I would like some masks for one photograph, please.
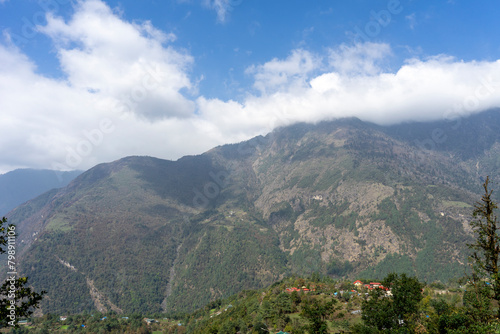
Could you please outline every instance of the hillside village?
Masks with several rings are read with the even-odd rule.
[[[210,328],[218,328],[217,333],[256,333],[255,328],[258,322],[267,329],[266,333],[279,333],[284,334],[307,333],[306,329],[311,320],[303,312],[310,305],[323,305],[328,307],[328,311],[324,314],[324,320],[328,327],[328,333],[351,333],[353,326],[362,322],[363,314],[363,304],[376,296],[384,296],[389,299],[392,295],[391,289],[378,282],[367,280],[333,280],[326,277],[320,278],[315,276],[310,278],[287,278],[264,289],[243,291],[227,299],[214,301],[203,308],[190,314],[159,314],[147,316],[117,314],[113,312],[107,314],[69,315],[55,317],[49,314],[39,318],[28,319],[20,324],[27,332],[37,333],[40,328],[50,328],[53,333],[97,332],[101,328],[106,328],[104,332],[119,333],[126,331],[130,333],[212,333]],[[431,305],[433,300],[444,300],[451,305],[460,305],[464,291],[457,282],[446,287],[441,283],[437,282],[426,286],[420,292],[424,301],[422,313],[427,321],[435,320],[437,314]],[[379,291],[383,294],[374,295],[374,291]]]

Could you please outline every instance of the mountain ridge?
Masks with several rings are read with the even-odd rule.
[[[0,188],[3,192],[0,192],[0,218],[16,207],[27,201],[32,199],[52,189],[64,187],[76,177],[82,173],[82,171],[71,171],[67,172],[51,170],[25,169],[18,169],[0,175]]]
[[[36,287],[48,290],[48,297],[42,304],[44,312],[79,312],[96,308],[87,280],[113,305],[126,311],[171,311],[190,310],[244,289],[259,288],[291,274],[309,274],[316,271],[334,277],[360,275],[383,277],[391,269],[416,273],[423,280],[443,280],[463,273],[467,252],[465,245],[472,237],[467,227],[472,205],[480,192],[480,176],[489,175],[497,183],[500,163],[500,142],[496,130],[500,125],[500,115],[496,110],[462,119],[463,129],[473,129],[473,134],[465,133],[464,138],[476,138],[483,151],[470,144],[463,153],[460,148],[465,139],[455,141],[443,122],[412,125],[419,130],[418,135],[405,129],[408,125],[384,127],[354,119],[295,125],[278,129],[270,134],[239,143],[220,146],[198,156],[190,156],[171,161],[148,157],[127,157],[108,164],[101,164],[82,174],[65,188],[43,195],[9,212],[9,221],[19,226],[22,254],[21,267]],[[443,138],[443,134],[450,137],[436,144],[436,149],[419,145],[425,139]],[[56,257],[80,270],[77,274],[59,262]],[[438,137],[431,135],[434,129],[442,129]],[[53,284],[63,277],[64,283]]]

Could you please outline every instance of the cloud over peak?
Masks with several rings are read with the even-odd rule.
[[[265,64],[249,68],[255,77],[255,87],[262,92],[268,92],[270,88],[277,88],[270,94],[263,94],[248,100],[260,99],[262,111],[266,109],[273,114],[286,110],[280,119],[286,124],[298,121],[313,122],[328,119],[353,116],[380,124],[391,124],[408,121],[427,121],[441,119],[452,113],[456,115],[464,115],[500,106],[500,61],[491,62],[459,61],[450,56],[440,55],[424,59],[410,58],[395,73],[388,70],[383,64],[392,57],[391,47],[384,43],[359,43],[351,45],[343,44],[335,48],[329,49],[325,55],[315,54],[301,49],[293,51],[285,60],[274,59]],[[295,84],[299,80],[301,84]]]
[[[67,19],[48,14],[46,25],[37,28],[53,41],[64,78],[55,80],[37,73],[36,64],[16,47],[0,43],[0,123],[3,127],[0,139],[1,170],[23,167],[82,169],[91,167],[97,163],[117,159],[127,155],[148,155],[172,159],[188,154],[197,154],[217,145],[244,140],[269,131],[278,126],[301,122],[311,122],[353,116],[380,124],[391,124],[399,122],[436,120],[464,115],[500,106],[500,61],[463,61],[444,55],[422,59],[412,58],[395,70],[389,70],[393,51],[388,43],[339,44],[316,52],[302,48],[292,50],[285,56],[249,66],[245,72],[253,81],[245,98],[239,101],[210,98],[197,93],[197,81],[192,79],[191,70],[197,59],[185,50],[175,45],[176,35],[158,30],[149,22],[128,22],[100,0],[78,1],[73,15]],[[208,2],[225,19],[228,8],[236,2],[219,0]]]

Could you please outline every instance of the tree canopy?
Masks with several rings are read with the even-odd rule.
[[[391,272],[383,281],[382,284],[385,288],[391,288],[391,295],[381,288],[372,290],[368,299],[363,302],[362,307],[362,317],[366,325],[380,330],[392,330],[400,328],[407,328],[413,326],[414,320],[418,313],[419,309],[419,304],[422,299],[422,288],[425,286],[415,277],[410,277],[403,273],[400,275]]]
[[[472,276],[470,282],[476,286],[486,282],[487,286],[491,287],[491,299],[500,302],[500,283],[499,266],[500,244],[499,227],[497,219],[494,212],[498,207],[492,198],[493,191],[489,189],[489,175],[484,182],[483,187],[485,192],[480,201],[475,204],[473,214],[473,220],[469,223],[477,238],[474,243],[468,245],[473,252],[470,258],[472,269]],[[497,317],[500,318],[500,306],[497,311]]]

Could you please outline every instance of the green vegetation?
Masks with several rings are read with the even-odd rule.
[[[147,316],[137,314],[121,315],[112,312],[105,315],[100,313],[72,315],[63,320],[58,316],[48,314],[41,318],[29,319],[33,323],[30,330],[25,332],[42,333],[44,329],[54,333],[78,333],[82,332],[101,333],[152,333],[156,332],[167,333],[237,333],[265,333],[283,331],[291,333],[326,333],[349,327],[350,322],[359,322],[360,314],[351,315],[351,310],[359,309],[363,298],[345,291],[344,297],[339,293],[344,286],[349,286],[349,282],[334,281],[316,274],[310,278],[290,277],[259,290],[244,290],[225,299],[214,300],[193,313],[161,314],[151,314]],[[348,308],[344,306],[345,297],[349,299]],[[146,318],[153,319],[150,324],[146,324]]]
[[[499,231],[500,227],[494,212],[498,207],[491,197],[493,191],[488,189],[489,181],[489,177],[487,177],[483,185],[485,193],[480,200],[474,207],[473,215],[474,219],[470,224],[476,235],[476,241],[468,246],[473,250],[471,257],[471,263],[473,270],[471,280],[474,285],[479,285],[476,289],[476,294],[482,294],[482,291],[486,289],[485,295],[496,302],[498,306],[500,302],[500,272],[499,268],[500,250],[500,238]],[[498,307],[497,318],[500,318],[500,307]],[[484,279],[487,283],[482,283]]]
[[[350,273],[354,268],[352,264],[348,261],[343,261],[335,259],[331,260],[327,267],[327,273],[329,276],[338,277],[343,277]]]
[[[280,277],[274,273],[283,272],[286,267],[286,259],[279,247],[279,242],[276,235],[272,229],[262,230],[261,225],[237,222],[233,222],[222,219],[210,218],[204,223],[210,225],[198,233],[194,233],[185,240],[181,249],[182,263],[177,271],[178,283],[174,284],[172,297],[167,304],[168,310],[184,310],[195,307],[201,307],[211,300],[225,297],[242,290],[254,288],[270,284]],[[229,224],[234,229],[226,229]]]
[[[391,297],[387,299],[387,295],[379,290],[370,293],[370,298],[363,302],[362,310],[364,323],[354,327],[355,333],[374,333],[385,331],[400,333],[432,332],[447,333],[498,333],[500,326],[499,318],[500,312],[500,286],[500,278],[498,268],[498,264],[500,252],[500,238],[498,234],[497,219],[493,211],[498,208],[496,204],[491,198],[492,191],[488,190],[489,176],[483,184],[485,193],[482,197],[481,201],[476,204],[473,213],[474,218],[470,224],[476,235],[476,241],[468,246],[474,251],[470,259],[473,270],[464,291],[462,306],[451,305],[442,300],[427,300],[427,303],[421,304],[423,297],[421,290],[424,285],[415,278],[410,278],[405,275],[389,274],[382,283],[384,287],[391,289]],[[430,317],[429,313],[434,313],[436,316]]]
[[[33,318],[29,319],[30,325],[23,326],[10,332],[15,334],[32,333],[103,333],[122,333],[141,334],[154,333],[154,330],[160,328],[160,324],[166,324],[165,320],[161,319],[157,322],[149,324],[144,320],[145,318],[139,314],[118,315],[114,313],[103,314],[99,312],[96,312],[91,314],[87,313],[71,315],[58,316],[54,314],[47,314],[40,318]]]
[[[462,230],[457,228],[457,223],[448,217],[439,215],[436,211],[438,203],[435,199],[454,195],[453,190],[447,191],[440,189],[420,187],[417,183],[411,186],[397,191],[394,197],[386,198],[379,203],[377,213],[372,216],[372,220],[382,220],[391,230],[405,241],[402,251],[398,254],[390,254],[375,266],[363,271],[362,275],[369,275],[373,277],[381,278],[393,271],[400,273],[404,272],[418,275],[420,279],[431,282],[437,280],[446,281],[452,277],[462,276],[465,268],[454,265],[457,256],[461,263],[466,263],[466,250],[464,244],[472,239]],[[451,247],[459,250],[454,259],[443,250]],[[415,250],[416,256],[409,257],[411,250]],[[428,195],[429,188],[432,192]]]
[[[17,273],[12,274],[17,271],[16,250],[16,245],[15,238],[17,234],[15,226],[11,224],[6,227],[7,220],[4,216],[0,221],[0,254],[8,253],[8,267],[10,272],[8,277],[0,287],[0,327],[17,327],[20,319],[25,317],[29,317],[39,305],[46,291],[36,292],[28,285],[28,277],[17,277]]]
[[[390,274],[381,282],[383,287],[369,289],[364,286],[356,287],[351,281],[335,280],[315,273],[308,278],[289,277],[260,290],[244,290],[227,298],[214,300],[192,313],[160,314],[117,314],[113,312],[106,314],[96,312],[68,316],[64,320],[59,316],[47,314],[40,318],[28,319],[32,324],[12,333],[204,333],[276,333],[280,331],[303,334],[328,333],[447,333],[453,334],[496,333],[500,328],[500,324],[487,318],[489,300],[485,288],[477,295],[472,285],[468,284],[454,292],[451,285],[447,286],[440,285],[437,290],[420,282],[417,278],[401,274]]]
[[[375,328],[380,331],[385,330],[406,329],[407,332],[415,332],[418,322],[417,317],[419,317],[419,304],[423,298],[422,291],[424,284],[420,283],[416,277],[407,277],[404,273],[400,275],[396,274],[389,274],[382,282],[382,287],[390,289],[392,295],[388,296],[386,289],[379,288],[372,290],[369,297],[363,301],[362,308],[362,317],[365,324],[368,328]]]
[[[48,193],[17,208],[8,219],[20,228],[20,272],[29,276],[34,289],[48,291],[41,304],[44,313],[73,313],[92,312],[100,308],[125,314],[135,313],[190,312],[212,301],[225,298],[242,290],[261,288],[291,274],[307,276],[314,272],[337,279],[360,276],[381,279],[392,272],[414,275],[421,281],[434,282],[461,276],[466,268],[467,244],[474,240],[463,224],[470,213],[470,199],[481,193],[476,175],[497,174],[499,115],[493,119],[474,118],[475,129],[482,129],[469,138],[471,143],[447,141],[445,146],[429,152],[414,144],[416,139],[425,140],[437,125],[423,125],[382,127],[352,119],[310,125],[302,124],[278,129],[264,139],[242,144],[252,148],[241,152],[238,145],[221,146],[201,155],[169,161],[147,157],[128,157],[112,163],[99,165],[84,173],[67,188]],[[326,320],[330,328],[346,328],[345,318]],[[463,144],[470,148],[469,154],[460,154]],[[290,321],[301,317],[299,311],[290,315]],[[473,141],[482,143],[480,151],[474,148]]]
[[[312,175],[307,175],[300,180],[297,184],[297,187],[302,188],[311,188],[315,182],[318,176],[317,174],[310,174]]]
[[[457,201],[445,201],[447,200],[443,201],[443,206],[448,207],[465,208],[469,208],[472,206],[468,204],[463,202]]]
[[[71,226],[69,225],[70,219],[66,218],[59,217],[55,217],[48,223],[47,228],[49,230],[67,232],[71,230]]]
[[[375,266],[369,269],[362,271],[360,274],[361,277],[369,277],[380,278],[384,277],[390,273],[394,272],[399,273],[414,273],[415,271],[412,261],[410,257],[406,255],[396,254],[388,254],[382,261]]]
[[[485,290],[475,291],[473,285],[466,285],[462,294],[453,294],[449,292],[445,295],[436,294],[428,287],[421,289],[425,286],[414,277],[409,277],[404,274],[400,275],[390,274],[382,281],[383,287],[391,287],[391,296],[387,296],[383,289],[377,289],[372,291],[367,299],[363,301],[362,310],[363,323],[356,324],[351,327],[353,333],[452,333],[456,334],[497,333],[500,329],[499,319],[491,321],[486,314],[492,312],[486,304],[487,299]],[[460,295],[463,299],[460,304]]]
[[[325,171],[325,172],[317,182],[317,184],[313,190],[322,191],[326,190],[331,187],[335,189],[337,185],[338,187],[338,183],[342,178],[342,169],[338,168],[333,169]]]

